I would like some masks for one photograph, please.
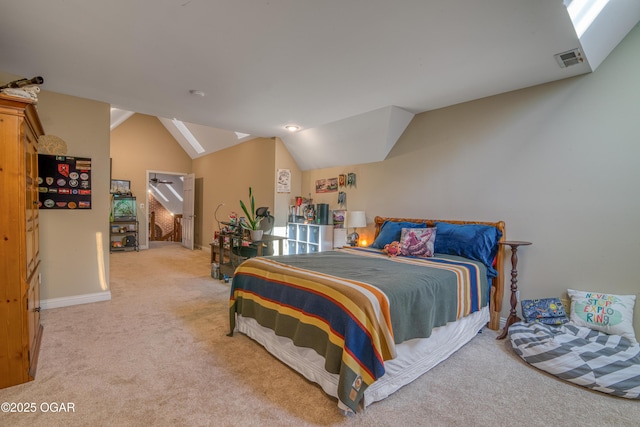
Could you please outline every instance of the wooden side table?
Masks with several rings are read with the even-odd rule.
[[[237,267],[245,258],[237,251],[234,252],[233,248],[241,248],[243,241],[248,241],[256,245],[256,256],[263,256],[263,244],[273,244],[278,243],[279,255],[283,255],[283,241],[287,239],[286,237],[273,235],[264,234],[261,240],[251,241],[246,239],[243,234],[229,233],[220,233],[217,247],[223,248],[228,255],[227,260],[221,254],[220,259],[220,274],[233,277]],[[225,236],[229,238],[229,247],[224,247]],[[215,256],[212,246],[212,262],[214,262]]]
[[[252,242],[255,243],[264,243],[268,244],[277,242],[279,251],[278,250],[278,255],[283,255],[283,241],[287,239],[286,237],[274,235],[267,234],[263,234],[262,239]],[[261,244],[257,244],[257,256],[262,256],[262,250],[263,248]]]
[[[220,250],[219,242],[216,240],[215,242],[211,242],[210,244],[211,250],[211,257],[210,262],[212,263],[216,262],[216,254],[220,252],[220,262],[224,262],[225,258],[228,258],[229,249],[228,245],[222,248],[224,249]]]
[[[238,254],[233,251],[233,246],[240,247],[244,238],[242,234],[230,233],[225,233],[221,232],[219,235],[219,239],[218,246],[223,249],[225,245],[225,240],[228,240],[228,257],[227,261],[223,256],[220,257],[219,268],[221,277],[225,275],[231,278],[234,275],[235,269],[241,262]]]
[[[517,307],[517,264],[518,260],[517,253],[519,247],[524,246],[531,245],[531,242],[521,241],[503,241],[498,244],[510,246],[512,254],[511,259],[512,268],[511,271],[511,293],[510,302],[511,306],[510,313],[505,324],[503,331],[496,339],[504,339],[507,335],[509,326],[521,320],[517,315],[516,307]]]

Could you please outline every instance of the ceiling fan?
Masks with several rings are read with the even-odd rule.
[[[171,181],[164,180],[160,179],[159,180],[154,172],[154,177],[152,178],[150,178],[150,183],[155,184],[173,184],[173,182]]]

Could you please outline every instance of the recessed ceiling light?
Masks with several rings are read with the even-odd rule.
[[[286,125],[285,128],[286,129],[289,131],[293,132],[299,130],[300,128],[299,126],[293,125]]]
[[[190,94],[198,96],[203,97],[205,96],[205,92],[201,90],[190,90],[189,92]]]

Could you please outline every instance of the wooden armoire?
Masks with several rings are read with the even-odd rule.
[[[44,132],[34,104],[30,100],[0,94],[0,376],[0,388],[23,383],[34,379],[42,332],[40,320],[40,256],[39,252],[38,139]]]

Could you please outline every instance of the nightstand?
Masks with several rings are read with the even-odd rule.
[[[511,271],[511,293],[510,302],[511,306],[510,313],[501,334],[497,339],[504,339],[507,335],[509,326],[521,320],[517,315],[516,307],[517,305],[517,264],[518,260],[517,253],[519,247],[524,246],[531,245],[531,242],[521,241],[503,241],[498,244],[510,246],[512,252],[511,259],[512,268]]]

